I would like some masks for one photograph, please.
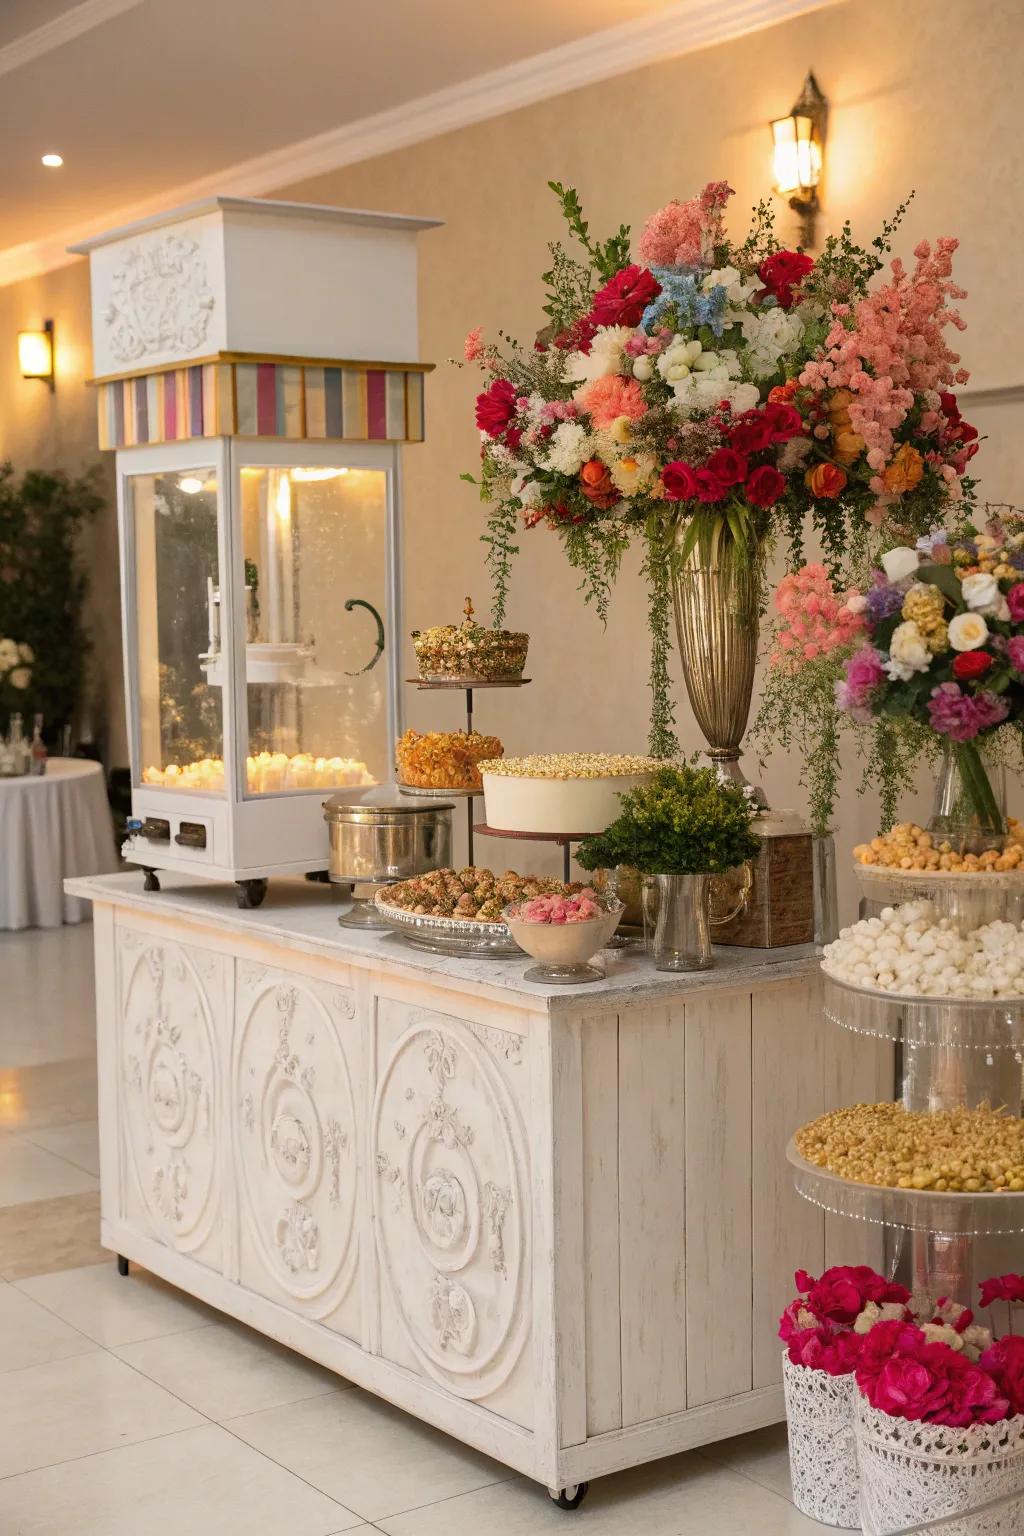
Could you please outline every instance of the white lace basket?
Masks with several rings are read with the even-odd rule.
[[[857,1389],[853,1375],[834,1377],[823,1371],[794,1364],[783,1354],[783,1379],[788,1425],[789,1451],[794,1504],[803,1514],[823,1524],[844,1529],[859,1529],[858,1499],[859,1483],[853,1419]]]
[[[942,1536],[1021,1536],[1021,1504],[1013,1499],[1010,1507],[972,1516],[968,1512],[1000,1497],[1024,1491],[1024,1415],[993,1424],[956,1429],[896,1418],[875,1410],[858,1393],[855,1411],[856,1441],[861,1480],[861,1521],[865,1536],[881,1536],[945,1516],[964,1514],[968,1517],[941,1527]]]

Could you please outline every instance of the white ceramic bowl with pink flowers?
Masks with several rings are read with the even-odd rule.
[[[612,938],[625,906],[616,898],[606,897],[587,887],[573,893],[540,895],[505,908],[503,916],[512,938],[524,951],[540,963],[525,972],[524,979],[545,984],[569,984],[603,979],[603,971],[588,963]]]

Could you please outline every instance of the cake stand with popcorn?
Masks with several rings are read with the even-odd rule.
[[[980,874],[912,871],[918,882],[901,907],[887,907],[847,929],[824,951],[825,1014],[832,1023],[862,1035],[893,1041],[902,1053],[902,1098],[896,1105],[857,1106],[826,1116],[797,1132],[787,1151],[799,1193],[825,1210],[884,1226],[888,1267],[919,1295],[934,1301],[944,1294],[969,1305],[976,1277],[1000,1270],[999,1248],[1018,1243],[1024,1230],[1024,1128],[1021,1123],[1024,1046],[1024,936],[1019,923],[998,918],[970,929],[958,913],[977,909],[976,885],[984,881],[988,890],[1016,888],[1017,872]],[[917,896],[924,879],[935,902]],[[885,879],[900,880],[899,873],[884,870]]]

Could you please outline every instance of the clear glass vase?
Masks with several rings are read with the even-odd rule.
[[[710,889],[708,875],[655,874],[648,877],[644,890],[645,927],[651,934],[649,945],[656,969],[672,972],[708,969],[712,964],[709,911]]]
[[[951,742],[944,747],[928,830],[950,844],[960,853],[979,853],[992,848],[1003,848],[1006,836],[1006,794],[1005,771],[977,741],[959,743]]]

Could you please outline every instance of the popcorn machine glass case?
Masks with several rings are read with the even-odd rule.
[[[250,200],[216,199],[86,243],[92,263],[93,315],[101,446],[116,448],[127,696],[133,783],[133,831],[123,851],[156,888],[160,868],[237,881],[241,905],[259,904],[271,875],[327,870],[328,846],[321,801],[339,789],[353,794],[389,779],[400,708],[399,447],[423,440],[423,365],[416,363],[415,235],[434,221]]]

